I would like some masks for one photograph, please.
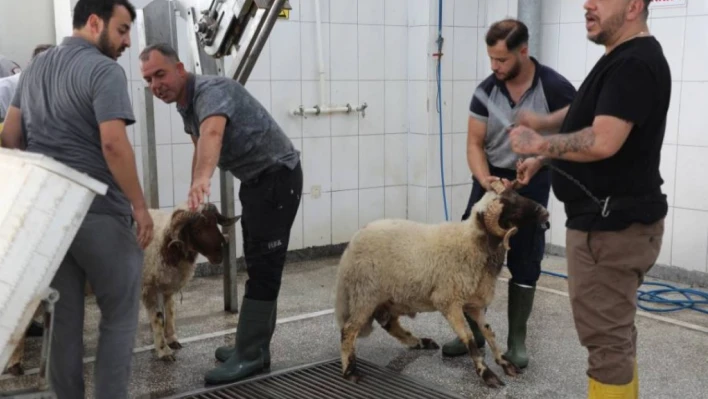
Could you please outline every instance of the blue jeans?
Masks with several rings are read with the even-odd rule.
[[[541,272],[541,264],[545,248],[545,230],[534,224],[521,228],[510,240],[510,249],[507,254],[507,266],[512,276],[511,281],[517,284],[535,287]],[[547,208],[550,194],[550,172],[547,168],[543,168],[533,177],[527,186],[521,188],[517,193],[536,202]],[[466,210],[461,220],[469,219],[473,205],[485,194],[485,190],[477,180],[473,179],[473,186]],[[497,168],[489,165],[491,175],[512,180],[516,178],[516,170]]]

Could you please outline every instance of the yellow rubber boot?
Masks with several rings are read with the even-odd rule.
[[[633,387],[632,398],[637,399],[639,398],[639,385],[638,364],[635,358],[634,369],[634,375],[633,379],[632,384]]]
[[[588,399],[632,399],[636,398],[635,393],[635,382],[633,381],[624,385],[610,385],[601,383],[589,377],[588,395]]]

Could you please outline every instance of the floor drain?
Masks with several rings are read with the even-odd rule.
[[[458,399],[460,396],[432,387],[430,383],[411,378],[358,358],[357,364],[364,377],[356,385],[340,377],[340,358],[291,368],[236,383],[217,387],[205,388],[176,396],[169,399],[287,399],[300,398],[315,399],[322,398],[361,399],[391,399],[395,398],[418,399]]]

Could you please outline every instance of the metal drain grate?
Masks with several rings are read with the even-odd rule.
[[[428,382],[421,382],[358,358],[357,365],[363,377],[356,385],[341,377],[341,364],[339,359],[326,361],[275,372],[232,384],[214,388],[207,388],[173,397],[170,399],[280,399],[305,398],[309,399],[326,398],[355,399],[390,399],[395,398],[418,399],[461,399],[461,397],[433,387]]]

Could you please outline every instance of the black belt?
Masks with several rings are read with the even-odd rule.
[[[585,214],[601,214],[604,218],[614,211],[620,211],[633,210],[642,205],[655,205],[666,204],[666,194],[649,194],[638,196],[625,196],[615,197],[609,196],[600,200],[600,203],[590,199],[566,203],[564,207],[568,217],[573,217]]]

